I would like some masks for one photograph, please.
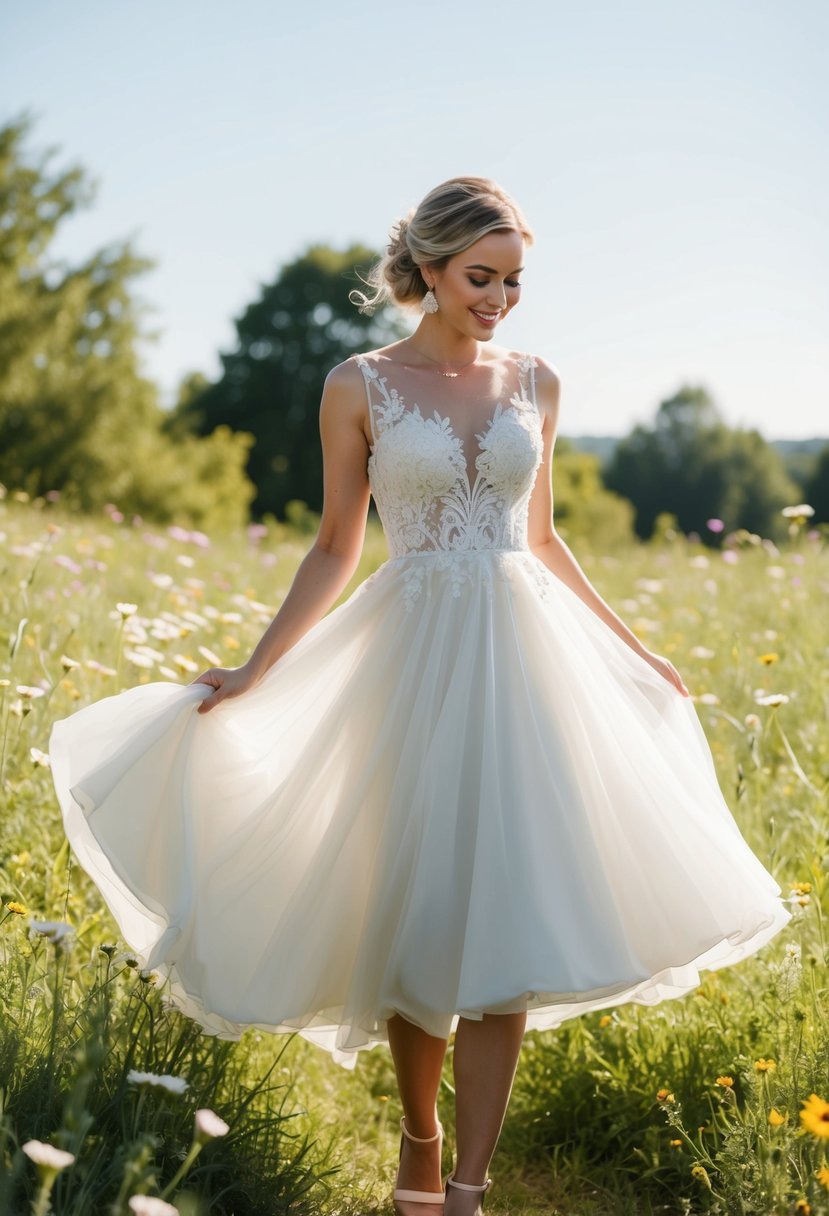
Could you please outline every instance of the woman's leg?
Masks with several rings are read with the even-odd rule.
[[[433,1135],[437,1126],[436,1098],[448,1039],[432,1036],[398,1014],[390,1018],[387,1024],[389,1044],[393,1059],[407,1129],[414,1136],[425,1138]],[[428,1144],[418,1144],[404,1138],[397,1184],[400,1188],[436,1192],[442,1189],[441,1167],[438,1140]],[[432,1216],[433,1206],[426,1204],[407,1204],[401,1201],[401,1210]],[[434,1206],[435,1214],[443,1210],[438,1206]]]
[[[499,1137],[511,1091],[528,1015],[524,1012],[507,1014],[484,1014],[481,1021],[460,1017],[455,1038],[453,1066],[455,1083],[457,1160],[454,1176],[458,1181],[478,1185],[486,1180],[489,1164]],[[446,1216],[464,1216],[477,1210],[482,1196],[448,1186],[446,1198]]]

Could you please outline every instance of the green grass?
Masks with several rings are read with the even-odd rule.
[[[399,1107],[390,1056],[384,1047],[361,1053],[353,1073],[301,1038],[246,1033],[238,1044],[213,1039],[164,1005],[163,993],[134,969],[96,890],[69,855],[45,757],[52,720],[125,687],[155,679],[191,680],[206,666],[244,662],[281,601],[312,536],[273,525],[258,539],[245,533],[207,538],[125,522],[68,516],[49,504],[10,495],[0,502],[0,682],[0,898],[0,1211],[82,1213],[126,1214],[129,1194],[162,1194],[188,1159],[187,1173],[166,1195],[184,1213],[387,1215],[397,1154]],[[707,972],[693,994],[652,1008],[629,1005],[589,1014],[526,1038],[486,1204],[487,1216],[623,1216],[627,1213],[719,1213],[734,1216],[829,1212],[829,1189],[817,1178],[829,1141],[802,1126],[799,1112],[811,1093],[829,1101],[825,913],[827,908],[829,633],[826,620],[829,561],[824,537],[797,532],[783,550],[746,541],[732,560],[681,539],[602,556],[579,544],[576,554],[600,591],[651,647],[673,658],[694,694],[724,790],[746,840],[792,899],[793,921],[758,955],[722,972]],[[76,1163],[55,1178],[50,1197],[20,1146],[32,1138],[72,1151]],[[195,1109],[214,1109],[231,1128],[189,1160]],[[7,910],[14,901],[39,919],[72,924],[71,945],[30,937],[27,917]],[[128,1081],[130,1070],[185,1077],[189,1087],[181,1096]],[[386,556],[382,533],[372,523],[360,569],[342,599]],[[453,1149],[451,1043],[439,1103],[447,1131],[445,1168]],[[777,706],[759,704],[762,693],[788,697]]]

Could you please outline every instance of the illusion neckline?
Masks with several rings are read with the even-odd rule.
[[[413,402],[411,406],[404,406],[404,413],[411,416],[424,425],[436,423],[457,445],[460,456],[458,476],[463,479],[469,500],[473,500],[483,479],[479,463],[486,453],[480,443],[490,434],[493,427],[504,417],[515,412],[519,406],[530,409],[538,419],[538,407],[527,393],[522,373],[528,372],[535,363],[532,355],[522,355],[512,361],[519,367],[518,387],[506,401],[502,397],[498,399],[490,416],[485,419],[482,431],[473,432],[473,437],[478,440],[479,448],[473,462],[475,472],[474,479],[470,474],[467,447],[462,436],[458,435],[450,418],[433,407],[431,415],[427,416],[422,412],[419,402]],[[382,376],[378,368],[373,368],[365,355],[360,354],[356,356],[357,363],[364,363],[370,370],[374,370],[382,393],[388,401],[390,395],[386,376]],[[370,445],[369,466],[376,462],[375,455],[380,443],[387,431],[382,431]],[[406,399],[392,386],[400,403]]]

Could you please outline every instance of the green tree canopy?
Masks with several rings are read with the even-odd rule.
[[[26,115],[0,128],[0,479],[35,495],[59,489],[68,505],[93,510],[112,500],[125,512],[136,512],[157,520],[177,518],[195,523],[244,521],[252,490],[242,471],[250,438],[225,431],[206,443],[191,436],[174,445],[163,431],[164,416],[154,383],[140,374],[138,352],[143,311],[133,297],[133,280],[154,265],[135,254],[127,242],[105,246],[74,267],[51,256],[51,244],[61,221],[92,201],[94,190],[82,168],[50,169],[55,148],[32,160],[23,147],[33,121]]]
[[[667,512],[675,516],[681,530],[712,538],[706,526],[708,519],[721,519],[728,531],[741,527],[770,537],[783,531],[780,509],[798,498],[799,491],[787,474],[780,456],[756,430],[733,430],[724,425],[707,391],[701,388],[684,387],[673,397],[660,404],[653,427],[637,426],[616,448],[605,474],[606,485],[632,502],[636,512],[635,529],[640,537],[649,538],[658,515]]]
[[[597,455],[579,450],[566,437],[560,437],[556,443],[552,474],[554,494],[554,516],[556,528],[566,540],[589,537],[606,549],[633,541],[633,507],[627,500],[607,490],[603,484],[600,461]]]
[[[814,471],[806,486],[806,501],[815,509],[814,523],[829,523],[829,443],[819,453]]]
[[[357,350],[365,350],[392,342],[407,332],[396,313],[385,308],[370,316],[360,314],[347,296],[359,284],[358,269],[364,273],[377,255],[360,244],[340,251],[318,243],[282,269],[273,284],[261,286],[261,293],[236,322],[237,349],[221,356],[223,371],[219,380],[198,393],[190,383],[167,423],[172,430],[183,425],[204,436],[221,424],[253,434],[255,439],[246,470],[257,489],[252,511],[259,516],[269,511],[283,519],[287,502],[301,499],[314,511],[322,507],[322,463],[319,434],[319,405],[324,379],[331,368]]]

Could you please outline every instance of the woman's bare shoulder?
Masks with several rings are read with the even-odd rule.
[[[359,396],[362,401],[364,394],[364,380],[362,371],[357,361],[360,356],[355,354],[335,365],[330,369],[325,379],[324,391],[326,395],[342,398],[346,397],[353,398]]]

